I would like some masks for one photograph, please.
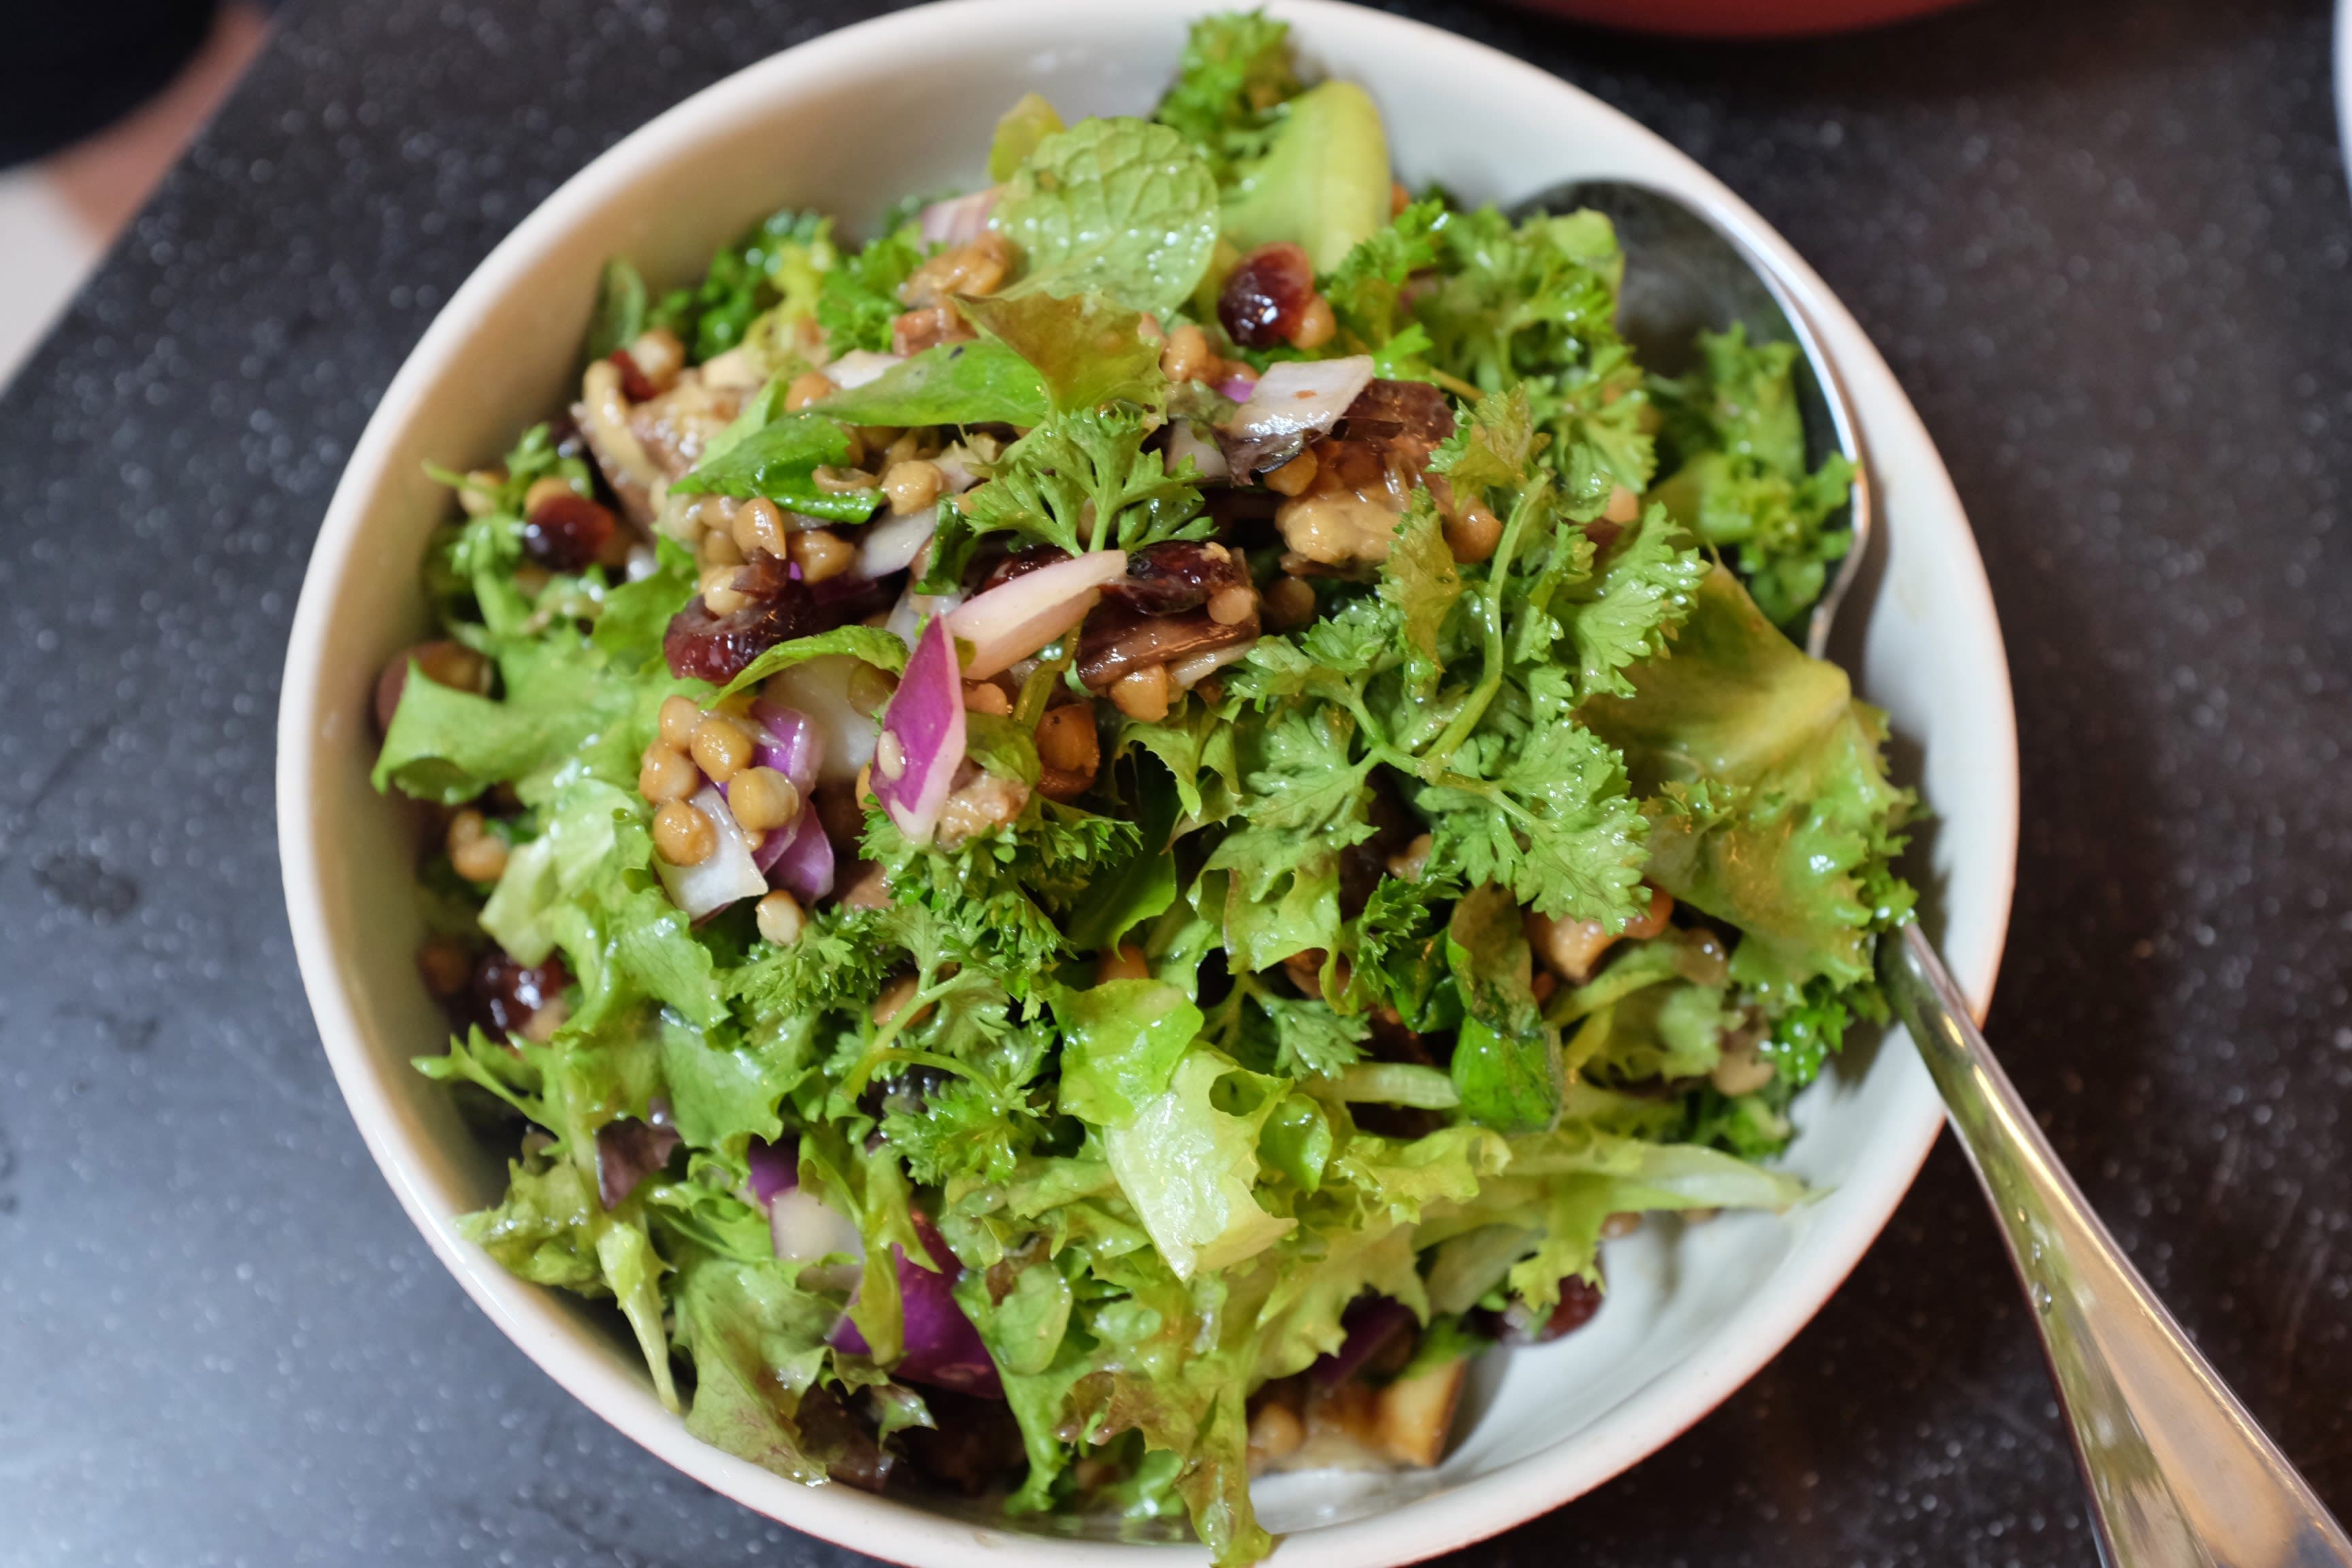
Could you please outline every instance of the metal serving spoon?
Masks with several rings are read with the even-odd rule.
[[[1988,1195],[2029,1299],[2090,1490],[2103,1560],[2115,1568],[2306,1568],[2352,1564],[2352,1542],[2189,1342],[2090,1208],[2001,1069],[1934,948],[1916,921],[1879,944],[1881,977],[1946,1102],[1952,1124]],[[1674,374],[1690,359],[1696,332],[1744,322],[1752,341],[1794,342],[1801,352],[1796,378],[1813,460],[1840,450],[1854,462],[1853,544],[1811,617],[1807,651],[1822,658],[1839,605],[1870,544],[1874,519],[1860,431],[1832,367],[1771,264],[1672,196],[1623,182],[1591,181],[1557,187],[1520,205],[1518,214],[1597,208],[1613,219],[1628,263],[1619,325],[1650,368]]]

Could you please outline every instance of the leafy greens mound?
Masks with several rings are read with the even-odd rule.
[[[984,1343],[1019,1440],[1009,1507],[1187,1518],[1225,1566],[1271,1550],[1249,1504],[1250,1396],[1339,1349],[1368,1292],[1402,1303],[1457,1353],[1509,1310],[1540,1321],[1570,1282],[1599,1283],[1598,1242],[1612,1215],[1796,1202],[1799,1184],[1762,1164],[1788,1138],[1787,1107],[1856,1016],[1878,1016],[1872,944],[1911,904],[1891,868],[1910,800],[1885,779],[1883,718],[1788,640],[1843,548],[1843,466],[1806,470],[1786,347],[1713,335],[1689,377],[1648,377],[1612,326],[1622,259],[1605,219],[1462,209],[1441,194],[1393,204],[1376,111],[1351,85],[1305,86],[1279,23],[1247,14],[1202,20],[1154,118],[1061,123],[1034,99],[1006,118],[991,223],[1021,258],[1010,288],[961,304],[981,337],[929,350],[812,411],[784,413],[782,386],[851,350],[887,351],[908,282],[936,251],[911,219],[854,248],[819,215],[781,213],[720,252],[701,281],[656,299],[624,264],[609,271],[590,356],[667,326],[697,363],[743,351],[773,378],[678,487],[855,522],[877,503],[814,482],[861,426],[992,429],[987,484],[942,509],[922,589],[945,591],[996,547],[1132,550],[1218,532],[1207,482],[1164,433],[1231,412],[1207,387],[1171,385],[1139,315],[1214,325],[1217,281],[1251,245],[1296,239],[1312,254],[1336,331],[1317,349],[1233,350],[1234,363],[1370,354],[1378,376],[1440,386],[1456,416],[1376,569],[1318,583],[1318,610],[1149,721],[1105,711],[1100,779],[1076,805],[1033,798],[1015,820],[950,847],[914,842],[873,810],[856,852],[881,868],[887,902],[820,901],[795,942],[761,941],[744,906],[693,924],[660,885],[638,768],[666,697],[719,695],[664,667],[663,627],[697,593],[693,561],[667,540],[640,575],[527,569],[524,494],[550,475],[592,489],[589,469],[535,429],[444,533],[425,573],[447,635],[495,668],[495,696],[411,679],[389,729],[377,782],[446,806],[494,799],[509,855],[495,887],[470,887],[436,856],[421,879],[432,930],[528,966],[559,955],[570,983],[556,1027],[466,1031],[423,1069],[482,1091],[530,1125],[503,1200],[466,1232],[521,1277],[615,1301],[667,1398],[707,1441],[810,1481],[970,1414],[898,1368],[938,1307],[929,1269]],[[1581,984],[1538,973],[1528,916],[1638,930],[1657,889],[1675,901],[1672,923],[1618,942]],[[856,1237],[820,1259],[782,1260],[758,1165],[782,1149],[793,1179]],[[818,653],[900,668],[898,638],[856,626],[769,650],[737,688]],[[1037,750],[1016,723],[973,721],[974,760],[1035,783]],[[1433,482],[1501,525],[1486,558],[1456,560]],[[1362,887],[1361,863],[1402,813],[1422,853]],[[1729,1094],[1717,1071],[1735,1044],[1774,1070]],[[660,1158],[615,1194],[614,1166],[657,1131]],[[1099,979],[1097,954],[1139,949],[1135,972]]]

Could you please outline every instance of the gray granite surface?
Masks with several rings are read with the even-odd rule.
[[[398,1213],[335,1093],[298,985],[277,885],[269,773],[278,663],[306,553],[335,478],[375,398],[436,310],[488,248],[564,176],[634,125],[731,68],[863,14],[859,5],[767,0],[305,0],[231,104],[0,406],[0,1564],[684,1564],[846,1561],[665,1470],[569,1400],[470,1307]],[[1854,308],[1918,403],[1976,523],[2010,645],[2023,750],[2025,820],[2018,903],[1991,1033],[2119,1238],[2325,1498],[2352,1509],[2348,1102],[2352,1104],[2352,802],[2341,752],[2352,737],[2352,531],[2338,528],[2352,447],[2352,224],[2329,101],[2326,7],[2257,0],[1997,0],[1943,18],[1845,41],[1735,50],[1635,44],[1475,5],[1414,8],[1592,88],[1702,158],[1780,226]],[[1481,1563],[1633,1564],[2056,1563],[2093,1561],[2071,1458],[1993,1232],[1948,1142],[1853,1279],[1781,1358],[1690,1435],[1592,1497],[1463,1555]]]

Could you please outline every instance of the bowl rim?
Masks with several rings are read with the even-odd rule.
[[[572,174],[489,252],[439,312],[392,380],[349,459],[320,526],[293,622],[281,691],[276,787],[283,881],[298,963],[331,1066],[362,1138],[409,1217],[476,1304],[540,1367],[616,1429],[687,1475],[786,1525],[846,1547],[923,1568],[960,1568],[975,1551],[1076,1562],[1122,1545],[1016,1532],[839,1487],[803,1487],[699,1441],[554,1306],[551,1292],[511,1276],[454,1231],[451,1206],[423,1163],[418,1131],[391,1092],[388,1064],[368,1047],[358,1000],[329,937],[323,850],[312,805],[322,738],[351,695],[331,684],[325,652],[335,605],[400,443],[432,383],[526,270],[624,184],[691,153],[717,125],[887,51],[908,29],[985,26],[990,17],[1057,16],[1075,30],[1097,15],[1097,0],[940,0],[830,32],[743,67],[649,121]],[[1759,1296],[1757,1313],[1701,1345],[1580,1433],[1448,1489],[1372,1515],[1291,1533],[1277,1550],[1290,1568],[1351,1568],[1414,1562],[1484,1539],[1580,1496],[1648,1457],[1729,1397],[1797,1334],[1849,1274],[1906,1192],[1943,1126],[1941,1107],[1929,1091],[1906,1093],[1904,1122],[1881,1132],[1878,1166],[1848,1178],[1836,1226],[1819,1242],[1817,1265]],[[1859,324],[1787,242],[1716,177],[1639,122],[1571,84],[1486,45],[1423,23],[1331,0],[1267,0],[1268,12],[1299,26],[1311,53],[1317,34],[1346,28],[1353,48],[1455,51],[1497,79],[1597,116],[1776,270],[1850,390],[1867,439],[1895,438],[1923,452],[1909,511],[1945,515],[1938,583],[1990,658],[1987,752],[1971,759],[1993,808],[1992,835],[2008,847],[1989,907],[1952,967],[1981,1019],[1998,967],[2014,884],[2019,793],[2013,702],[1990,588],[1958,497],[1919,418]],[[1207,0],[1129,0],[1121,12],[1185,18],[1212,8]],[[1203,1547],[1155,1545],[1168,1562],[1206,1562]]]

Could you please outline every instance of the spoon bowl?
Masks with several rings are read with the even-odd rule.
[[[1952,1124],[1990,1200],[2033,1313],[2089,1490],[2104,1562],[2126,1568],[2317,1568],[2352,1564],[2352,1541],[2191,1345],[2092,1210],[1995,1058],[1933,945],[1915,921],[1879,942],[1881,976],[1946,1103]],[[1854,462],[1853,543],[1810,617],[1806,650],[1822,658],[1844,593],[1860,568],[1871,533],[1870,479],[1852,409],[1827,358],[1768,260],[1674,196],[1622,181],[1584,181],[1555,187],[1520,206],[1520,214],[1593,208],[1614,219],[1627,267],[1620,328],[1651,367],[1673,374],[1699,331],[1745,324],[1752,341],[1793,342],[1801,353],[1796,377],[1812,461],[1840,450]]]
[[[1649,371],[1671,377],[1692,368],[1698,333],[1743,327],[1750,342],[1791,342],[1800,350],[1792,376],[1806,438],[1808,462],[1816,466],[1834,452],[1851,460],[1856,475],[1845,517],[1831,522],[1850,524],[1852,542],[1810,616],[1805,641],[1809,655],[1823,658],[1839,607],[1863,566],[1876,524],[1856,419],[1822,346],[1769,263],[1706,216],[1660,190],[1620,180],[1580,180],[1554,186],[1515,206],[1513,218],[1589,208],[1611,218],[1627,260],[1620,297],[1618,328]]]

